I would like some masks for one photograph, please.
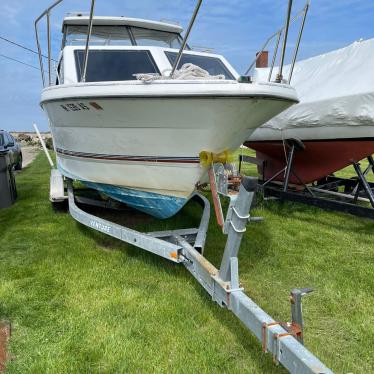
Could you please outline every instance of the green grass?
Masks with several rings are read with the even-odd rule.
[[[354,170],[353,166],[350,166],[346,168],[341,170],[334,174],[338,177],[346,178],[350,178],[354,176],[356,176],[355,170]],[[360,163],[360,165],[363,172],[368,166],[369,165],[367,160],[362,160]],[[374,173],[370,171],[367,175],[367,180],[371,182],[374,182]]]
[[[257,165],[244,162],[243,162],[241,166],[241,172],[246,175],[255,176],[259,175],[258,174],[257,169]],[[234,153],[233,158],[235,160],[239,160],[239,155],[255,157],[256,156],[256,152],[250,149],[246,148],[241,148]],[[239,163],[240,162],[236,161],[237,168],[239,169]]]
[[[19,200],[13,207],[0,211],[0,317],[12,321],[13,329],[10,350],[14,358],[8,365],[7,373],[116,373],[151,372],[192,373],[196,372],[265,373],[285,373],[282,368],[273,366],[270,356],[262,353],[258,342],[229,311],[219,308],[184,268],[88,229],[74,221],[67,213],[54,213],[48,201],[49,177],[47,161],[40,154],[34,163],[17,176]],[[241,248],[239,259],[241,279],[249,295],[277,320],[289,320],[288,291],[294,287],[314,286],[317,291],[305,299],[306,345],[337,373],[369,373],[374,371],[374,267],[374,222],[342,214],[331,213],[295,204],[260,203],[253,213],[264,216],[265,222],[249,226]],[[143,224],[141,215],[132,215],[128,223],[151,230],[189,226],[196,223],[199,210],[192,202],[173,220],[159,222],[148,218]],[[212,216],[205,256],[218,267],[224,245],[224,238],[217,228]]]

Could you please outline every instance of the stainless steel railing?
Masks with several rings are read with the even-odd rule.
[[[284,27],[283,27],[273,34],[266,40],[257,56],[246,71],[245,75],[248,75],[254,67],[261,55],[265,50],[273,39],[277,37],[275,44],[272,61],[268,78],[269,83],[272,77],[279,49],[280,42],[283,34],[283,40],[281,56],[279,66],[279,70],[276,77],[275,82],[283,82],[283,71],[285,56],[287,45],[288,32],[291,24],[295,23],[295,21],[302,17],[301,23],[296,44],[294,50],[287,82],[290,83],[292,78],[294,67],[296,62],[303,33],[306,19],[310,6],[311,0],[307,0],[305,6],[296,15],[291,18],[292,0],[289,0],[287,11],[286,23]]]
[[[36,40],[39,57],[39,61],[43,84],[44,88],[46,85],[46,79],[44,69],[43,58],[40,41],[39,35],[39,31],[38,27],[40,22],[43,18],[46,18],[47,28],[47,45],[48,53],[47,57],[48,63],[48,86],[52,85],[52,64],[51,31],[51,24],[50,19],[51,15],[51,11],[64,0],[56,0],[52,5],[42,12],[42,14],[36,19],[34,24]],[[86,78],[88,61],[89,44],[92,31],[93,19],[95,3],[95,0],[91,0],[91,6],[89,19],[87,36],[84,57],[83,70],[81,76],[81,81],[85,82]]]
[[[182,56],[187,44],[188,39],[194,24],[199,11],[202,3],[202,0],[198,0],[193,14],[191,19],[186,33],[183,39],[183,41],[173,66],[170,74],[170,78],[173,78],[175,72],[181,60]]]
[[[95,3],[95,0],[91,0],[91,4],[89,20],[87,37],[86,42],[84,58],[83,69],[83,74],[81,74],[81,82],[85,82],[86,80],[87,69],[88,61],[89,44],[92,31],[93,19]]]
[[[304,29],[305,25],[306,18],[309,10],[310,4],[310,0],[308,0],[305,6],[301,23],[297,40],[291,65],[291,69],[290,69],[288,81],[291,82],[292,77],[294,68],[296,62],[300,44]]]
[[[285,56],[286,51],[288,34],[289,30],[291,13],[292,9],[293,0],[289,0],[288,5],[286,20],[286,24],[284,28],[284,36],[282,49],[280,62],[279,67],[279,71],[277,75],[276,81],[277,83],[281,83],[283,79],[283,68]]]
[[[43,64],[41,47],[39,37],[38,26],[40,21],[46,16],[47,22],[48,57],[48,85],[52,85],[52,70],[51,63],[52,59],[51,54],[51,39],[50,16],[52,10],[64,0],[59,0],[55,2],[38,17],[35,22],[35,32],[37,45],[39,56],[39,60],[43,84],[44,88],[46,85],[46,81]],[[181,60],[184,51],[187,45],[187,42],[201,6],[203,0],[198,0],[196,6],[186,33],[171,72],[170,77],[172,78]],[[92,32],[93,20],[95,4],[95,0],[91,0],[91,5],[89,18],[87,35],[84,55],[83,64],[83,70],[81,73],[81,82],[85,82],[86,80],[89,52],[89,44]]]
[[[57,0],[49,7],[36,19],[34,24],[35,30],[36,40],[39,57],[39,61],[42,78],[44,88],[46,85],[46,81],[45,77],[43,60],[40,42],[39,38],[38,25],[41,20],[45,17],[47,17],[47,28],[48,50],[48,84],[51,85],[52,83],[51,53],[51,38],[50,19],[50,15],[52,10],[64,0]]]
[[[262,48],[255,59],[244,74],[248,75],[253,68],[261,54],[273,39],[277,36],[272,62],[268,79],[270,82],[278,53],[280,42],[283,34],[283,41],[279,69],[275,82],[283,82],[283,69],[285,57],[289,27],[293,23],[302,15],[302,20],[297,40],[292,59],[291,67],[288,78],[288,83],[290,83],[297,57],[301,40],[303,34],[305,23],[311,0],[307,0],[306,6],[291,19],[291,13],[293,0],[289,0],[287,10],[286,25],[276,32],[267,39]],[[34,25],[35,29],[36,40],[39,57],[39,61],[43,84],[44,88],[46,85],[46,80],[43,61],[43,57],[41,47],[39,36],[38,26],[41,20],[45,17],[47,22],[48,64],[48,86],[52,85],[52,71],[51,40],[51,32],[50,21],[51,11],[64,0],[57,0],[40,15],[36,20]],[[185,49],[192,29],[201,6],[203,0],[198,0],[178,54],[171,71],[170,76],[172,79],[180,62]],[[83,64],[83,70],[81,73],[81,83],[86,81],[89,52],[89,46],[92,30],[95,4],[95,0],[91,0],[91,5]]]

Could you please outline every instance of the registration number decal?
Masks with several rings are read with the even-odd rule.
[[[103,109],[99,104],[95,102],[91,102],[88,104],[82,103],[84,102],[81,102],[77,103],[69,103],[61,104],[60,107],[66,111],[68,112],[87,111],[91,110],[93,108],[97,110],[103,110]]]

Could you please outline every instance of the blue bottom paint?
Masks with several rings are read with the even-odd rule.
[[[189,199],[154,193],[133,189],[111,185],[91,182],[81,180],[65,170],[58,164],[58,169],[62,174],[71,179],[80,181],[88,187],[99,191],[114,199],[126,204],[131,207],[160,219],[166,219],[171,217],[178,213],[188,201]]]
[[[138,210],[160,219],[166,219],[173,216],[187,203],[188,199],[164,195],[127,188],[104,184],[82,181],[86,186],[102,192],[110,197]]]

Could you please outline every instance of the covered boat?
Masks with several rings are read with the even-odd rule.
[[[79,181],[137,209],[159,218],[168,218],[177,213],[193,194],[197,185],[206,177],[207,167],[200,163],[200,154],[217,154],[234,150],[259,126],[298,101],[295,90],[287,84],[238,82],[239,75],[222,55],[192,51],[186,44],[184,54],[178,55],[184,49],[180,26],[168,23],[122,17],[92,17],[71,14],[63,20],[63,42],[58,64],[56,81],[47,86],[42,93],[41,104],[48,117],[56,151],[58,168],[65,177]],[[174,76],[171,72],[176,60],[181,57]],[[87,33],[90,28],[89,49],[85,49]]]
[[[308,183],[321,180],[325,177],[351,164],[374,154],[374,39],[358,41],[344,48],[298,62],[293,73],[292,83],[299,95],[300,103],[273,118],[254,132],[245,144],[255,150],[260,163],[259,170],[266,180],[270,179],[286,166],[289,141],[296,141],[299,146],[293,157],[290,181],[295,184]],[[259,82],[268,78],[269,68],[256,69],[256,78]],[[281,173],[275,179],[282,180],[285,175]]]

